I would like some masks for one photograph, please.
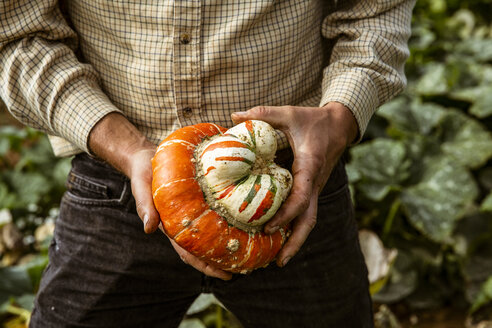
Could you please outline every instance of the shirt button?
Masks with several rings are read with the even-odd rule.
[[[182,109],[183,113],[183,115],[185,118],[189,118],[192,117],[193,113],[193,112],[192,108],[188,107],[186,107]]]
[[[184,33],[180,35],[179,39],[181,44],[188,44],[190,42],[191,38],[189,34],[185,33]]]

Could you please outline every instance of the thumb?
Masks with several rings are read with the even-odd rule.
[[[290,111],[290,106],[275,107],[277,106],[258,106],[253,108],[246,111],[232,113],[231,116],[233,122],[237,124],[249,120],[261,120],[267,122],[275,128],[281,128],[285,126],[288,119],[288,115]]]
[[[144,229],[146,233],[150,233],[154,232],[157,228],[160,222],[159,215],[157,211],[154,206],[152,197],[151,188],[149,183],[143,179],[131,179],[132,190],[136,204],[137,212],[139,216],[142,220],[144,225]]]

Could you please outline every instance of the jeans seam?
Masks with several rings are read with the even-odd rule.
[[[129,192],[128,183],[124,183],[122,191],[119,198],[109,199],[94,199],[77,196],[70,191],[65,192],[63,198],[72,203],[83,205],[107,206],[110,205],[124,205],[129,199]]]

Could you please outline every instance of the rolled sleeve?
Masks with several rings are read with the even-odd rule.
[[[111,112],[119,111],[101,90],[97,73],[91,66],[80,62],[75,55],[77,36],[65,20],[59,9],[57,1],[45,0],[39,1],[18,0],[4,2],[0,8],[0,80],[0,94],[12,115],[25,124],[66,140],[71,144],[70,151],[66,150],[65,155],[88,150],[87,142],[90,131],[101,118]]]
[[[111,103],[105,94],[100,89],[97,85],[88,83],[84,80],[71,84],[65,91],[55,106],[56,110],[55,116],[56,118],[53,122],[53,130],[57,131],[64,139],[69,140],[79,148],[85,152],[89,152],[88,143],[89,135],[92,129],[103,117],[112,112],[119,112]],[[68,155],[60,153],[59,156]]]
[[[372,116],[378,107],[393,97],[404,89],[406,82],[404,71],[404,64],[409,55],[407,43],[411,32],[411,14],[415,0],[373,0],[371,1],[355,1],[355,4],[341,8],[326,17],[323,23],[322,30],[323,36],[335,42],[331,54],[330,63],[324,70],[323,77],[321,107],[332,101],[341,103],[351,110],[358,124],[359,136],[356,142],[360,141]]]

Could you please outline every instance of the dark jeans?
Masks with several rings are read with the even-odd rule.
[[[357,232],[343,163],[337,165],[319,199],[318,222],[299,253],[283,268],[279,268],[273,263],[248,275],[237,275],[229,282],[205,276],[182,262],[164,235],[159,231],[150,235],[144,234],[142,224],[136,213],[129,180],[105,164],[86,155],[76,155],[67,183],[68,189],[63,198],[50,251],[50,262],[43,276],[31,322],[32,327],[177,327],[189,306],[201,292],[212,293],[231,311],[235,314],[245,327],[372,327],[372,307],[368,289],[367,272],[359,246]]]

